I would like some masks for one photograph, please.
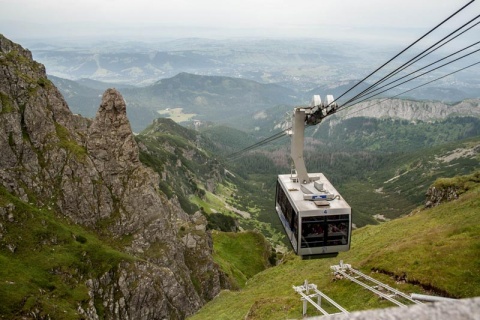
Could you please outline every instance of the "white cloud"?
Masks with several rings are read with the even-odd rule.
[[[426,30],[439,22],[468,1],[428,0],[280,0],[177,0],[173,1],[133,0],[0,0],[0,32],[17,37],[69,37],[113,35],[141,38],[159,36],[187,37],[206,36],[218,37],[241,36],[327,36],[331,35],[346,36],[363,28],[422,28]],[[456,21],[463,21],[480,13],[479,4],[473,3]]]

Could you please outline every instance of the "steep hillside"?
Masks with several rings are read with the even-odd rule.
[[[9,304],[5,307],[2,293],[2,311],[6,317],[61,318],[73,319],[106,317],[119,319],[144,318],[165,318],[180,319],[192,313],[218,293],[223,282],[223,274],[213,260],[211,235],[206,230],[207,220],[200,214],[189,216],[183,211],[175,198],[169,200],[159,189],[160,177],[140,162],[139,150],[126,115],[126,102],[118,91],[109,88],[103,95],[94,120],[72,114],[60,93],[47,78],[43,65],[32,60],[31,53],[0,35],[0,157],[1,210],[0,219],[0,259],[8,267],[2,268],[0,286],[9,296]]]
[[[261,234],[255,231],[237,232],[225,232],[213,231],[214,247],[214,259],[220,265],[222,269],[228,276],[233,288],[243,288],[248,280],[260,272],[272,266],[272,263],[275,263],[275,257],[270,245]]]
[[[329,266],[337,264],[341,260],[366,273],[404,292],[424,293],[459,298],[480,296],[479,258],[480,254],[480,225],[478,217],[478,209],[480,205],[480,177],[478,172],[460,181],[468,180],[469,190],[461,195],[457,200],[442,204],[432,209],[418,210],[408,216],[376,226],[369,226],[354,231],[352,238],[352,246],[349,252],[341,253],[335,258],[302,261],[297,257],[288,257],[278,266],[267,270],[253,277],[241,292],[224,291],[214,300],[209,303],[190,319],[262,319],[299,318],[302,313],[302,305],[299,295],[294,292],[292,285],[302,285],[305,279],[318,285],[319,289],[350,311],[393,306],[387,301],[378,299],[371,293],[356,284],[343,280],[334,281]],[[315,314],[310,310],[309,315]]]
[[[222,138],[231,138],[236,136],[227,134],[239,132],[234,129],[223,127],[213,127],[201,132],[191,130],[181,126],[169,119],[158,118],[149,127],[136,137],[140,147],[140,158],[142,162],[157,172],[161,177],[159,186],[169,199],[177,199],[183,209],[191,214],[199,210],[205,215],[208,221],[207,228],[225,231],[232,231],[241,228],[248,230],[258,230],[269,239],[272,244],[281,244],[283,236],[277,217],[271,214],[271,195],[265,187],[263,182],[238,173],[229,166],[217,159],[214,152],[221,153],[224,149]],[[216,132],[224,132],[223,137],[213,136]],[[240,135],[240,140],[246,137]]]
[[[116,300],[111,293],[107,292],[104,298],[93,291],[94,287],[110,290],[118,289],[127,291],[133,296],[138,296],[139,292],[135,293],[129,281],[140,281],[135,287],[142,292],[152,283],[143,281],[144,276],[140,270],[144,268],[144,272],[152,272],[160,276],[156,267],[122,250],[121,246],[89,229],[73,223],[68,219],[61,218],[52,210],[31,205],[12,195],[2,187],[0,191],[0,264],[0,295],[2,299],[0,306],[0,319],[32,318],[79,319],[96,315],[109,317],[115,314],[123,319],[127,314],[124,310],[114,313],[115,303],[103,305],[104,299]],[[155,287],[161,291],[161,283],[156,283]],[[126,239],[119,239],[122,244],[127,243]],[[152,275],[145,278],[152,280]]]
[[[206,191],[213,192],[217,185],[223,181],[224,169],[217,160],[215,160],[209,151],[214,147],[208,140],[202,138],[199,133],[185,128],[168,119],[157,119],[139,135],[135,138],[140,144],[141,151],[140,156],[141,161],[153,169],[161,176],[160,187],[169,198],[177,198],[180,204],[185,211],[192,214],[199,209],[189,200],[188,195],[204,196]]]

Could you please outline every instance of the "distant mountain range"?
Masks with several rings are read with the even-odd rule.
[[[237,120],[260,110],[265,110],[277,105],[296,105],[301,101],[294,90],[289,89],[273,84],[264,84],[249,80],[216,76],[201,76],[190,74],[182,73],[174,77],[161,80],[152,85],[140,88],[127,88],[121,89],[122,93],[127,101],[129,115],[134,131],[139,132],[160,116],[159,111],[177,108],[182,108],[184,113],[190,113],[195,115],[195,119],[218,122],[236,126]],[[80,113],[85,116],[92,117],[98,107],[99,96],[105,85],[99,82],[90,82],[88,87],[76,81],[67,80],[56,77],[50,76],[51,80],[56,84],[65,97],[74,112]],[[92,84],[97,84],[96,88],[92,88]]]
[[[181,114],[190,114],[190,120],[210,121],[231,126],[246,131],[272,131],[274,125],[286,120],[286,112],[291,112],[294,106],[307,105],[314,93],[325,97],[327,93],[337,97],[355,84],[355,81],[345,81],[336,86],[319,86],[307,92],[300,92],[274,84],[266,84],[244,79],[219,76],[203,76],[185,73],[181,73],[171,78],[163,79],[151,85],[138,88],[120,85],[119,87],[127,102],[129,115],[134,131],[139,132],[148,126],[155,119],[162,116],[158,112],[163,110],[165,116],[171,115],[171,109],[181,108]],[[369,107],[381,101],[365,102],[338,113],[340,118],[359,117],[393,117],[412,120],[443,119],[447,116],[479,116],[479,99],[452,105],[439,102],[417,101],[395,99],[385,101],[375,106]],[[103,90],[113,84],[85,79],[75,81],[49,76],[65,97],[73,111],[88,117],[94,117]],[[363,83],[349,93],[350,97],[366,88],[367,84]]]
[[[162,79],[171,78],[183,72],[200,75],[223,76],[252,80],[262,83],[276,84],[300,92],[309,92],[313,87],[349,89],[341,85],[357,82],[397,53],[398,48],[378,43],[374,45],[360,42],[345,42],[317,39],[234,39],[216,40],[195,38],[197,39],[182,39],[152,43],[132,42],[105,42],[88,45],[62,46],[54,46],[43,43],[29,45],[35,59],[44,64],[50,74],[71,80],[88,79],[116,84],[117,89],[121,85],[148,86]],[[480,82],[477,71],[472,68],[448,77],[426,87],[407,93],[406,98],[454,102],[469,98],[480,98]],[[393,96],[413,87],[413,82],[388,92]],[[388,72],[381,69],[378,73],[367,79],[369,83],[373,83]],[[439,58],[440,54],[434,53],[421,61],[429,64]],[[429,73],[429,80],[446,73]],[[454,71],[456,67],[448,66],[446,72]],[[415,85],[424,81],[422,76]],[[315,93],[328,94],[322,91]]]

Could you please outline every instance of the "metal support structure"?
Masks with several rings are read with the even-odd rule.
[[[292,122],[291,151],[291,157],[294,163],[295,169],[297,174],[297,178],[300,184],[310,183],[310,179],[308,175],[304,160],[304,141],[305,119],[305,110],[301,108],[295,108],[293,117]]]
[[[368,276],[357,270],[352,268],[350,264],[344,264],[341,260],[339,265],[331,266],[331,268],[335,274],[339,274],[348,279],[352,281],[373,292],[379,296],[401,307],[406,307],[408,306],[394,298],[396,296],[400,296],[405,299],[413,303],[418,304],[422,304],[422,302],[416,300],[412,297],[381,282],[373,278]],[[376,290],[380,287],[390,292],[392,294],[386,294],[378,290]],[[366,283],[361,281],[362,277],[364,281],[368,281],[372,282],[376,284],[376,286],[372,286]],[[347,271],[358,276],[354,277],[348,274]]]
[[[294,109],[292,121],[291,142],[291,155],[297,175],[296,178],[300,184],[307,184],[316,179],[313,178],[308,176],[308,175],[304,160],[304,133],[306,125],[318,125],[327,116],[336,112],[338,105],[335,103],[332,95],[327,95],[327,96],[323,104],[320,95],[314,95],[309,107],[299,107]]]
[[[301,300],[303,301],[303,316],[306,316],[307,312],[307,302],[309,302],[319,311],[324,315],[329,315],[329,313],[321,307],[322,299],[323,298],[328,301],[332,305],[342,312],[334,313],[337,314],[343,313],[344,314],[348,314],[349,312],[329,297],[322,292],[318,290],[316,284],[309,284],[307,280],[305,280],[304,284],[300,286],[293,286],[293,289],[302,296]],[[309,294],[310,290],[312,290],[316,293],[312,294]],[[318,302],[316,302],[312,299],[316,297]]]

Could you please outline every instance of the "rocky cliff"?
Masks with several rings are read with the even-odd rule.
[[[93,231],[133,258],[128,261],[122,261],[103,274],[94,277],[88,270],[82,273],[82,281],[88,289],[88,299],[78,303],[78,317],[128,319],[184,318],[219,293],[222,276],[211,257],[212,243],[210,235],[205,231],[206,220],[199,214],[189,216],[180,207],[175,198],[169,200],[159,191],[159,176],[139,162],[139,149],[132,133],[126,111],[126,104],[120,93],[114,89],[109,89],[104,93],[96,117],[92,120],[72,114],[60,93],[47,78],[43,65],[32,60],[31,53],[0,35],[0,179],[1,187],[9,194],[35,207],[53,211],[57,215]],[[3,232],[0,236],[0,250],[7,248],[9,224],[19,223],[3,214],[0,219]],[[20,304],[19,314],[52,316],[37,307],[32,311]],[[3,207],[11,204],[0,201]]]
[[[448,117],[458,116],[463,117],[469,116],[474,117],[480,117],[480,99],[468,99],[452,105],[447,104],[437,101],[416,101],[399,99],[385,100],[379,99],[360,103],[353,107],[338,113],[338,117],[342,119],[346,119],[354,117],[387,118],[399,119],[411,121],[422,121],[426,122],[438,120],[442,120]]]

